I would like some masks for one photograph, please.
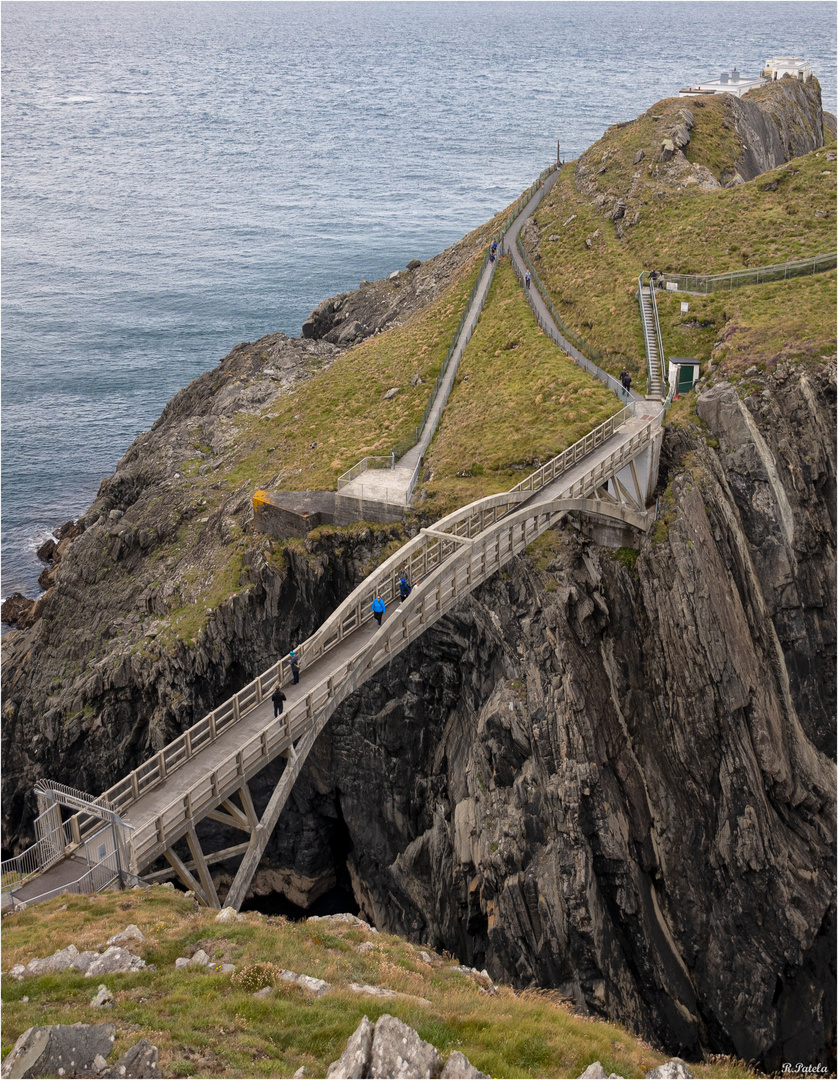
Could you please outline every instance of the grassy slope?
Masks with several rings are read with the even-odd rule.
[[[635,122],[610,131],[583,156],[589,179],[593,172],[597,194],[628,197],[627,222],[639,209],[640,223],[624,226],[621,240],[616,227],[577,187],[573,164],[567,167],[535,216],[541,241],[528,247],[562,317],[607,356],[606,367],[615,372],[625,366],[642,380],[645,369],[643,339],[635,293],[638,273],[652,268],[673,272],[714,273],[807,257],[835,250],[835,164],[820,151],[794,160],[737,188],[703,192],[694,185],[669,185],[654,161],[662,129],[684,102],[668,98]],[[705,164],[717,177],[736,160],[737,146],[730,127],[726,127],[724,103],[720,99],[694,109],[695,125],[686,155],[689,162]],[[825,304],[812,310],[817,335],[825,336],[834,328],[833,305]],[[744,298],[737,303],[738,326],[747,327],[749,315]],[[632,159],[641,148],[647,156],[635,167]],[[584,241],[600,231],[589,250]],[[776,192],[767,188],[776,179]]]
[[[827,356],[835,353],[835,327],[824,314],[834,310],[836,290],[836,270],[787,282],[739,288],[703,296],[668,294],[659,297],[659,315],[666,356],[696,357],[704,366],[711,357],[723,365],[728,376],[736,376],[754,364],[764,371],[786,361],[800,362]],[[680,308],[681,299],[689,302],[689,312],[682,315]]]
[[[479,323],[461,361],[456,384],[427,459],[432,476],[423,508],[435,518],[467,502],[512,487],[527,471],[563,450],[623,407],[613,393],[574,364],[538,327],[507,258],[499,264]],[[459,471],[473,475],[457,477]]]
[[[215,924],[212,912],[197,912],[182,894],[159,886],[141,892],[62,897],[2,920],[3,968],[74,944],[80,949],[102,947],[108,937],[135,922],[147,940],[130,948],[158,970],[101,978],[116,999],[112,1011],[93,1009],[88,1004],[100,983],[73,972],[3,982],[2,1052],[5,1057],[22,1031],[36,1024],[114,1022],[118,1033],[112,1060],[144,1036],[158,1047],[163,1076],[246,1077],[290,1076],[303,1065],[312,1076],[323,1076],[365,1013],[374,1021],[384,1012],[400,1017],[446,1056],[457,1048],[482,1070],[496,1077],[577,1077],[593,1060],[601,1060],[607,1072],[638,1077],[667,1058],[617,1025],[578,1017],[553,994],[516,993],[502,986],[495,997],[480,991],[472,978],[452,970],[453,960],[423,963],[417,948],[396,937],[329,923],[293,923],[252,913],[233,924]],[[252,998],[253,990],[271,981],[270,965],[326,979],[335,991],[318,1000],[276,979],[276,993],[266,1001]],[[199,942],[211,958],[236,963],[236,975],[220,975],[198,968],[176,972],[174,958],[192,953]],[[733,1061],[721,1060],[693,1067],[699,1077],[743,1077],[755,1075]],[[408,996],[383,1000],[349,992],[349,981],[384,986]],[[375,948],[360,956],[355,947],[368,940]]]

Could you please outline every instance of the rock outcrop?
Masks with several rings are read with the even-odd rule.
[[[4,1060],[0,1074],[4,1079],[52,1076],[68,1078],[115,1078],[159,1078],[161,1074],[157,1064],[157,1048],[143,1038],[110,1066],[105,1059],[111,1052],[115,1039],[115,1028],[113,1024],[90,1025],[80,1024],[41,1026],[27,1029]]]
[[[580,156],[574,175],[575,188],[595,206],[599,213],[617,222],[618,238],[646,200],[659,200],[678,190],[714,191],[721,186],[736,186],[824,145],[824,132],[829,130],[822,108],[820,86],[815,78],[805,84],[786,78],[753,91],[741,99],[729,94],[691,101],[688,108],[680,98],[663,99],[634,122],[612,126],[605,136]],[[713,148],[720,139],[726,141],[727,162],[721,161]],[[706,152],[712,160],[712,169],[701,158]],[[635,150],[636,142],[645,140],[647,145]]]
[[[333,1080],[340,1078],[365,1078],[385,1080],[403,1077],[479,1080],[488,1076],[474,1067],[459,1050],[451,1054],[444,1066],[442,1057],[433,1045],[421,1039],[415,1030],[397,1018],[384,1013],[373,1026],[366,1015],[348,1041],[341,1057],[329,1066],[327,1077]]]

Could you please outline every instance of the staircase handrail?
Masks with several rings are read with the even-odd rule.
[[[667,383],[667,373],[664,350],[655,293],[655,289],[650,287],[650,296],[658,345],[661,387],[664,388]]]
[[[641,323],[643,331],[644,344],[647,362],[647,375],[648,385],[651,386],[652,382],[652,361],[648,329],[646,323],[643,299],[644,276],[646,276],[646,272],[641,272],[638,279],[638,290],[637,295],[641,316]]]

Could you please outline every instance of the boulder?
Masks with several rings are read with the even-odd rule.
[[[107,945],[118,945],[128,941],[136,941],[141,942],[145,940],[145,936],[135,924],[130,924],[124,930],[118,933],[107,940]]]
[[[414,258],[407,263],[407,269],[411,271],[417,269],[421,266],[421,261]]]
[[[588,1066],[577,1080],[605,1080],[607,1075],[600,1061],[595,1061]]]
[[[151,1044],[147,1039],[143,1038],[129,1050],[101,1075],[105,1078],[113,1078],[117,1080],[121,1078],[133,1078],[133,1080],[152,1080],[161,1076],[158,1066],[158,1052],[157,1047]]]
[[[85,977],[89,978],[106,974],[128,973],[142,969],[145,965],[145,961],[139,957],[118,946],[111,946],[97,959],[92,962],[85,972]]]
[[[645,158],[645,151],[641,148],[635,155],[633,159],[633,166],[639,163]]]
[[[15,592],[3,601],[0,611],[0,617],[5,624],[20,629],[27,629],[34,621],[33,609],[35,605],[35,601],[28,598],[19,592]]]
[[[392,998],[396,997],[396,992],[387,988],[367,984],[349,983],[347,988],[353,992],[381,998]]]
[[[210,962],[210,956],[202,949],[198,949],[193,955],[190,960],[190,964],[195,965],[207,966]]]
[[[439,1077],[443,1061],[435,1047],[420,1038],[416,1031],[395,1017],[385,1014],[377,1021],[371,1049],[369,1077],[396,1080],[408,1077]]]
[[[646,1073],[646,1080],[691,1080],[693,1075],[685,1061],[679,1058],[674,1058],[660,1066],[654,1068]]]
[[[106,984],[100,984],[96,994],[90,1001],[90,1006],[96,1008],[104,1007],[108,1008],[112,1007],[114,999]]]
[[[303,974],[298,976],[295,981],[298,986],[309,991],[316,997],[320,997],[332,990],[332,985],[323,980]]]
[[[225,907],[216,915],[214,921],[220,923],[227,923],[241,920],[243,916],[239,914],[234,907]]]
[[[676,149],[674,141],[668,138],[663,140],[661,144],[660,157],[660,162],[667,162],[674,156]]]
[[[399,391],[399,387],[391,387],[384,395],[384,400],[392,400],[397,395]]]
[[[374,1033],[374,1027],[365,1015],[356,1030],[350,1037],[340,1058],[329,1066],[326,1078],[346,1078],[346,1080],[367,1077]]]
[[[488,1075],[475,1068],[464,1054],[455,1050],[450,1056],[440,1076],[442,1080],[488,1080]]]
[[[93,1071],[93,1063],[98,1054],[105,1059],[111,1052],[115,1038],[114,1024],[107,1023],[98,1025],[59,1025],[31,1027],[21,1035],[4,1061],[0,1073],[1,1078],[21,1078],[51,1076],[75,1077],[85,1075]]]
[[[332,924],[337,924],[342,923],[368,930],[376,932],[368,923],[353,914],[347,913],[334,914],[319,916],[310,916],[305,921],[309,923],[326,922]]]

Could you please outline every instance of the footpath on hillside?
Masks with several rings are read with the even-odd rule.
[[[487,296],[497,262],[491,260],[485,266],[464,322],[456,347],[434,401],[418,442],[389,469],[367,470],[342,488],[340,494],[365,500],[406,505],[410,496],[417,469],[429,446],[448,401],[462,356],[475,328]],[[500,254],[509,246],[510,238],[514,248],[514,240],[523,224],[536,209],[557,178],[559,169],[550,174],[517,216],[505,234],[499,247]]]

